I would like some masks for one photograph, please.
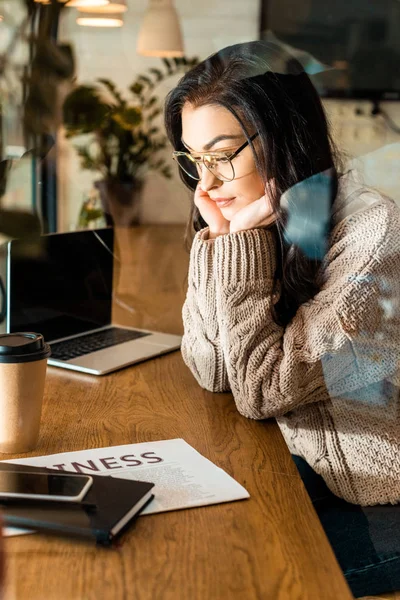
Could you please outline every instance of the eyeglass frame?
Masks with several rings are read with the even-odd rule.
[[[216,174],[212,172],[206,164],[205,165],[204,159],[193,160],[194,164],[202,162],[207,170],[219,180],[225,182],[229,182],[234,180],[236,176],[234,166],[231,161],[238,156],[259,134],[260,133],[256,132],[237,149],[230,156],[226,155],[226,157],[229,161],[232,167],[233,178],[228,180],[226,179],[220,179]],[[179,168],[183,170],[187,175],[196,181],[201,181],[202,175],[197,178],[192,175],[186,171],[179,163],[177,159],[180,156],[191,157],[191,153],[180,151],[174,151],[172,154],[173,159],[177,162]],[[208,155],[213,154],[212,150],[211,152],[197,153],[199,154]],[[218,150],[213,153],[217,154]]]

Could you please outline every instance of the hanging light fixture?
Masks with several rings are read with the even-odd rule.
[[[126,0],[109,0],[109,4],[102,6],[91,7],[87,6],[83,8],[78,6],[78,11],[83,11],[89,13],[95,12],[96,13],[124,13],[127,9],[127,4]]]
[[[71,7],[76,8],[80,11],[91,12],[105,12],[118,13],[125,12],[127,9],[126,0],[56,0],[60,3],[63,3],[67,7]],[[44,4],[51,4],[52,0],[34,0],[34,2]]]
[[[97,7],[101,7],[105,6],[109,4],[109,0],[69,0],[66,4],[67,7],[84,8]]]
[[[76,20],[77,24],[82,26],[93,27],[114,28],[118,27],[122,27],[123,23],[122,14],[120,13],[84,12],[78,14],[79,15]]]
[[[182,36],[178,16],[172,0],[149,0],[149,6],[145,13],[139,34],[137,45],[137,53],[146,56],[171,57],[181,57],[184,53]]]

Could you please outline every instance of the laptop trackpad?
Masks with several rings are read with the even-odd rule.
[[[120,344],[111,348],[107,348],[69,360],[68,364],[72,365],[75,364],[85,368],[98,370],[103,372],[108,371],[116,367],[128,365],[162,353],[165,351],[172,350],[172,348],[167,346],[149,342],[153,336],[149,336],[148,341],[143,340],[145,339],[134,340]]]

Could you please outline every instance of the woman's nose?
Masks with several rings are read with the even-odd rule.
[[[210,170],[203,166],[201,175],[200,186],[205,193],[212,189],[220,186],[222,183]]]

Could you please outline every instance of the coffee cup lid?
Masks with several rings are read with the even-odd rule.
[[[0,363],[21,363],[41,360],[49,357],[51,353],[50,346],[44,340],[43,335],[31,332],[24,332],[22,333],[0,334]]]

